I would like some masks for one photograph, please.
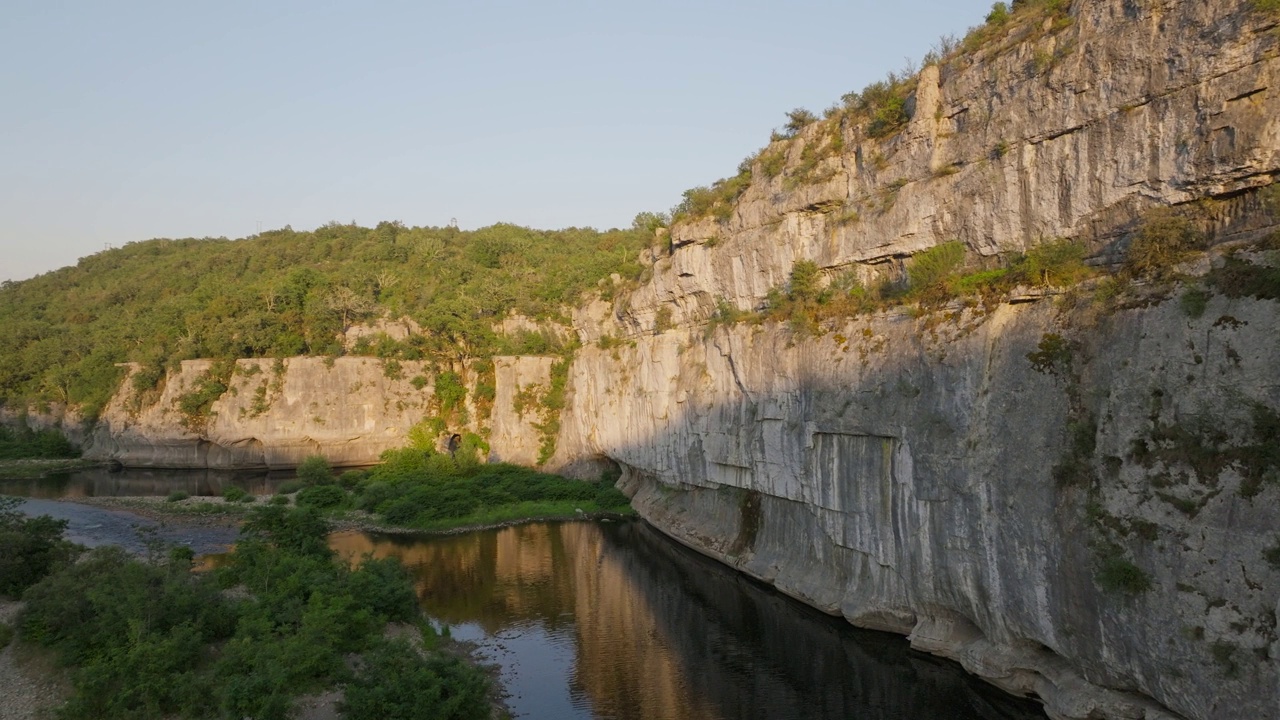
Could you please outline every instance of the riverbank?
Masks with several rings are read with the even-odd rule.
[[[0,480],[36,480],[55,474],[85,470],[105,466],[102,462],[77,458],[23,458],[21,459],[0,459]]]
[[[121,497],[78,497],[60,498],[56,502],[91,506],[130,512],[150,520],[202,527],[238,527],[252,509],[269,503],[270,499],[261,498],[251,502],[231,501],[221,497],[193,497],[173,502],[164,497],[140,496]],[[331,531],[358,531],[385,535],[422,536],[451,535],[520,525],[530,523],[581,520],[623,520],[637,517],[635,513],[600,511],[513,512],[506,516],[496,512],[470,522],[465,518],[440,523],[438,527],[414,528],[390,525],[379,521],[375,515],[359,510],[349,510],[325,517]],[[289,498],[289,506],[295,506],[297,493],[275,496]]]

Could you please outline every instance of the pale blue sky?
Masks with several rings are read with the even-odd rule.
[[[383,219],[414,225],[444,225],[453,217],[466,229],[504,221],[544,228],[627,226],[638,211],[669,209],[685,189],[733,173],[741,159],[764,145],[787,111],[800,105],[818,111],[924,54],[945,33],[962,34],[988,11],[987,0],[729,2],[718,0],[627,2],[418,2],[224,1],[220,2],[0,0],[0,280],[28,278],[114,245],[155,237],[243,236],[288,224],[306,230],[332,220],[372,225]]]

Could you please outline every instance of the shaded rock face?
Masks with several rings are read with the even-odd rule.
[[[1002,306],[985,315],[969,310],[957,321],[895,313],[860,319],[818,338],[797,338],[783,328],[734,326],[710,336],[675,330],[614,352],[584,349],[572,367],[562,457],[607,455],[623,464],[636,508],[662,531],[821,609],[841,614],[857,625],[906,633],[917,647],[955,659],[1004,688],[1043,697],[1052,717],[1274,717],[1278,706],[1276,613],[1280,568],[1265,559],[1277,542],[1280,477],[1251,488],[1246,463],[1210,468],[1169,440],[1176,427],[1181,443],[1216,442],[1229,453],[1257,444],[1254,410],[1280,407],[1280,366],[1276,362],[1280,303],[1217,298],[1193,321],[1172,301],[1108,315],[1064,301]],[[1029,359],[1049,332],[1065,338],[1069,352],[1048,372],[1037,371]],[[1148,584],[1125,585],[1107,573],[1128,566]]]
[[[289,468],[311,455],[323,455],[335,466],[375,464],[383,450],[405,446],[408,429],[428,414],[432,393],[429,385],[417,390],[409,380],[427,370],[422,362],[402,361],[394,378],[388,376],[388,368],[378,358],[330,358],[304,358],[239,360],[226,392],[212,404],[207,420],[192,422],[181,410],[181,397],[196,388],[213,363],[206,360],[183,361],[180,372],[170,373],[158,401],[132,411],[134,393],[128,377],[99,420],[85,453],[88,458],[116,460],[130,467]]]

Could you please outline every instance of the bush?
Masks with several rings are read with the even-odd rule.
[[[1086,248],[1082,243],[1068,239],[1060,239],[1044,243],[1034,247],[1013,263],[1011,269],[1017,281],[1041,286],[1063,286],[1078,282],[1089,276],[1092,271],[1084,262],[1086,255]]]
[[[487,700],[489,683],[483,673],[453,657],[435,656],[425,659],[405,641],[385,641],[364,655],[361,670],[347,686],[341,708],[344,717],[350,720],[487,720],[490,712]]]
[[[1097,572],[1097,580],[1100,586],[1107,592],[1116,592],[1134,595],[1148,591],[1152,586],[1151,579],[1145,572],[1128,560],[1118,555],[1109,555],[1102,560]]]
[[[228,502],[242,502],[245,498],[249,496],[248,492],[242,488],[235,486],[230,486],[223,490],[222,497]]]
[[[298,479],[308,485],[330,484],[336,481],[329,462],[321,455],[312,455],[304,459],[297,468],[296,473]]]
[[[301,507],[312,507],[318,509],[328,509],[340,507],[346,503],[348,498],[348,493],[340,487],[333,485],[317,485],[305,488],[297,494],[296,503]]]
[[[0,595],[17,597],[48,574],[73,561],[79,553],[80,548],[64,540],[62,536],[68,522],[45,516],[27,518],[15,509],[20,502],[17,498],[0,497],[0,548],[4,549],[0,554]]]
[[[190,496],[188,492],[181,490],[176,490],[167,495],[166,501],[173,503],[180,502],[189,498]]]
[[[51,458],[72,458],[80,456],[79,450],[61,433],[53,428],[35,431],[24,425],[14,429],[0,424],[0,459]]]
[[[1167,208],[1161,208],[1147,214],[1130,244],[1125,261],[1127,270],[1133,275],[1166,278],[1174,266],[1186,260],[1193,252],[1204,248],[1205,236],[1186,218]]]
[[[1185,315],[1190,318],[1196,319],[1202,316],[1206,309],[1209,298],[1209,294],[1203,290],[1198,288],[1192,288],[1185,291],[1180,299],[1180,306]]]
[[[285,495],[276,495],[271,498],[269,502],[274,505],[290,505],[290,499]]]
[[[307,486],[303,481],[294,479],[287,481],[279,485],[277,492],[279,494],[290,494],[295,493]]]
[[[954,241],[935,246],[912,257],[907,269],[909,284],[912,294],[931,299],[947,294],[946,281],[963,263],[965,255],[965,245]]]

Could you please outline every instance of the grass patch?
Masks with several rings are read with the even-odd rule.
[[[166,498],[166,502],[173,503],[184,501],[190,497],[188,492],[181,490],[177,490],[170,493]]]

